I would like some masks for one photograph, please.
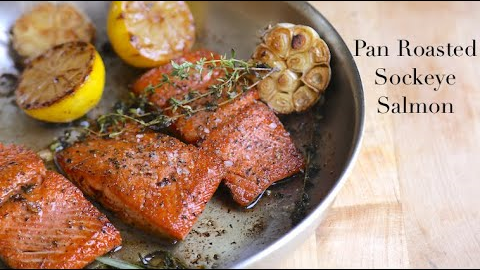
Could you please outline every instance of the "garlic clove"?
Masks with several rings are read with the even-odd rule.
[[[275,111],[282,114],[287,114],[292,112],[296,109],[292,101],[292,94],[288,93],[277,92],[270,100],[267,104]]]
[[[287,67],[286,63],[281,59],[275,55],[272,51],[267,48],[266,46],[261,45],[259,46],[258,46],[253,56],[253,59],[259,62],[266,64],[270,67],[272,68],[276,68],[277,70],[282,71],[286,69]]]
[[[323,93],[325,90],[330,80],[331,75],[331,71],[329,67],[329,66],[324,65],[320,65],[313,68],[305,74],[303,78],[302,79],[303,82],[314,90],[318,93]]]
[[[298,75],[290,70],[285,70],[285,71],[281,73],[276,81],[276,86],[280,92],[293,93],[299,87],[301,82],[299,79]],[[272,91],[275,92],[275,90]]]
[[[259,83],[257,87],[259,95],[259,96],[262,100],[267,101],[271,100],[272,98],[276,93],[276,84],[275,79],[271,77],[267,77]]]
[[[326,63],[327,65],[330,61],[331,54],[327,45],[322,39],[318,39],[312,47],[310,51],[312,59],[315,64],[321,64]]]
[[[303,73],[309,69],[313,66],[313,61],[312,56],[310,52],[302,52],[304,53],[299,53],[291,55],[290,56],[287,60],[286,63],[288,68],[294,72]]]
[[[273,53],[279,57],[283,58],[288,56],[289,51],[292,40],[292,34],[290,29],[288,28],[277,26],[269,30],[265,35],[264,40],[265,44]]]
[[[293,94],[293,101],[295,108],[296,111],[299,112],[305,111],[317,102],[320,96],[310,88],[307,86],[302,86],[294,93]]]
[[[293,28],[293,35],[291,41],[291,53],[305,52],[309,50],[311,48],[315,41],[319,39],[319,35],[318,34],[313,28],[306,26],[300,25],[298,25]]]

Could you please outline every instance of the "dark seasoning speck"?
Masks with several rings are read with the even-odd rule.
[[[18,76],[10,73],[5,73],[0,75],[0,98],[4,97],[6,98],[11,97],[13,96],[18,82]]]

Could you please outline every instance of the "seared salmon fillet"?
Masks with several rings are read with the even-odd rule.
[[[0,207],[0,257],[10,268],[45,269],[63,269],[82,268],[92,262],[95,258],[104,254],[121,244],[120,234],[102,213],[97,210],[90,202],[85,199],[80,191],[71,183],[62,176],[54,172],[48,171],[40,185],[23,191],[12,197]]]
[[[0,257],[10,268],[83,268],[95,259],[121,244],[120,234],[102,213],[97,210],[90,202],[85,199],[79,189],[61,175],[51,171],[47,171],[41,159],[32,151],[19,146],[5,146],[0,143],[0,189],[2,193],[3,199],[0,203]]]
[[[225,105],[208,111],[201,111],[189,117],[182,117],[175,121],[172,126],[177,135],[184,141],[198,145],[208,152],[216,154],[224,161],[228,172],[225,178],[226,185],[231,189],[234,198],[240,205],[248,205],[274,182],[299,172],[305,166],[303,158],[293,143],[289,135],[273,112],[265,105],[258,101],[259,97],[256,89],[252,89]],[[159,84],[166,75],[175,85],[167,84],[157,89],[149,99],[154,104],[163,110],[169,106],[168,98],[182,99],[190,90],[196,90],[202,93],[209,91],[211,86],[218,83],[218,79],[225,75],[221,72],[215,73],[206,79],[202,79],[205,75],[197,72],[187,81],[171,78],[172,65],[168,64],[150,71],[138,79],[133,88],[136,93],[141,93],[146,86]],[[185,61],[196,62],[206,55],[211,55],[210,51],[196,51],[176,60],[179,65]],[[211,100],[206,97],[189,104],[192,108],[205,107]],[[225,101],[229,98],[225,95],[218,98],[217,104]],[[220,57],[214,54],[214,58]]]
[[[25,188],[39,183],[46,172],[45,166],[40,158],[32,151],[15,145],[5,146],[0,143],[0,205],[11,196],[17,192],[23,187]]]
[[[210,73],[207,68],[200,74],[199,72],[192,71],[188,79],[183,80],[179,78],[170,76],[174,67],[169,63],[159,67],[151,69],[140,77],[132,86],[133,92],[137,94],[143,94],[145,89],[149,86],[155,86],[161,83],[164,76],[168,77],[172,83],[163,84],[161,87],[156,88],[154,93],[150,97],[150,101],[159,107],[162,108],[169,106],[168,99],[173,98],[182,99],[188,92],[193,90],[202,91],[206,90],[213,83],[223,74],[220,69],[215,69]],[[185,62],[195,63],[203,58],[209,60],[216,59],[220,59],[220,55],[208,50],[202,49],[185,53],[184,55],[172,61],[180,65]]]
[[[237,114],[224,114],[220,111],[211,117],[214,122],[218,122],[217,127],[212,127],[210,133],[201,144],[202,149],[215,154],[222,159],[227,170],[227,174],[225,178],[225,183],[230,190],[235,201],[241,205],[246,206],[253,202],[257,197],[273,183],[297,173],[305,167],[304,159],[291,140],[290,136],[272,110],[260,101],[253,101],[250,105],[242,110]],[[227,106],[224,111],[229,111]]]
[[[218,83],[218,79],[224,75],[223,71],[219,69],[213,69],[211,73],[206,66],[201,74],[193,68],[188,79],[183,80],[171,75],[173,68],[171,63],[152,69],[143,75],[133,84],[132,89],[135,94],[142,94],[149,85],[154,86],[160,84],[166,75],[172,83],[164,84],[156,89],[154,93],[149,97],[149,101],[158,107],[164,109],[170,106],[169,99],[174,98],[178,100],[183,100],[188,93],[192,91],[202,94],[210,90],[210,86]],[[175,133],[185,141],[189,143],[197,143],[202,137],[202,133],[207,116],[212,113],[208,111],[201,111],[189,117],[183,117],[174,122],[171,128]],[[173,61],[180,65],[186,61],[195,63],[203,58],[208,60],[215,59],[220,59],[220,55],[207,50],[197,50],[186,54]],[[204,106],[213,99],[205,97],[189,104],[194,109]],[[170,111],[165,111],[166,114],[175,115]],[[222,96],[220,100],[226,99]]]
[[[105,139],[91,136],[84,141],[77,143],[57,154],[57,162],[69,178],[78,184],[84,192],[114,212],[125,221],[162,237],[179,240],[184,239],[216,190],[224,174],[222,163],[216,156],[207,153],[193,146],[185,144],[176,139],[163,134],[135,132],[130,131],[114,139]]]
[[[213,112],[209,112],[202,120],[202,122],[198,121],[195,122],[191,121],[191,123],[196,123],[190,127],[196,130],[199,137],[199,143],[206,139],[212,131],[221,128],[226,124],[231,122],[248,107],[257,101],[259,97],[257,89],[252,89],[238,97],[230,103],[227,104],[218,108]]]

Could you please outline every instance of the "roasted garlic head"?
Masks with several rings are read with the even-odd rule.
[[[330,62],[330,52],[328,47],[315,30],[310,27],[301,25],[296,25],[288,23],[281,23],[267,29],[262,38],[262,42],[256,49],[252,57],[253,60],[259,63],[264,63],[278,71],[269,76],[258,84],[260,98],[278,113],[283,114],[305,111],[314,105],[325,91],[329,83],[331,75]]]

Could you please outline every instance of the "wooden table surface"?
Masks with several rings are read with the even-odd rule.
[[[391,56],[387,57],[355,57],[363,81],[366,98],[366,128],[362,149],[354,170],[327,217],[304,245],[293,251],[291,256],[275,266],[280,268],[373,267],[424,267],[428,268],[447,267],[480,267],[480,142],[480,62],[477,57],[467,57],[455,58],[443,57],[402,58]],[[355,39],[363,39],[372,44],[396,46],[397,39],[405,38],[416,44],[433,45],[452,43],[466,44],[479,37],[480,3],[409,3],[311,2],[339,32],[351,50],[355,48]],[[392,72],[404,74],[414,67],[426,73],[455,73],[458,83],[435,92],[424,86],[392,87],[374,86],[375,70],[381,66]],[[455,105],[455,114],[420,114],[398,115],[377,113],[378,99],[381,95],[387,95],[392,99],[398,100],[404,95],[418,102],[424,101],[451,102]]]

